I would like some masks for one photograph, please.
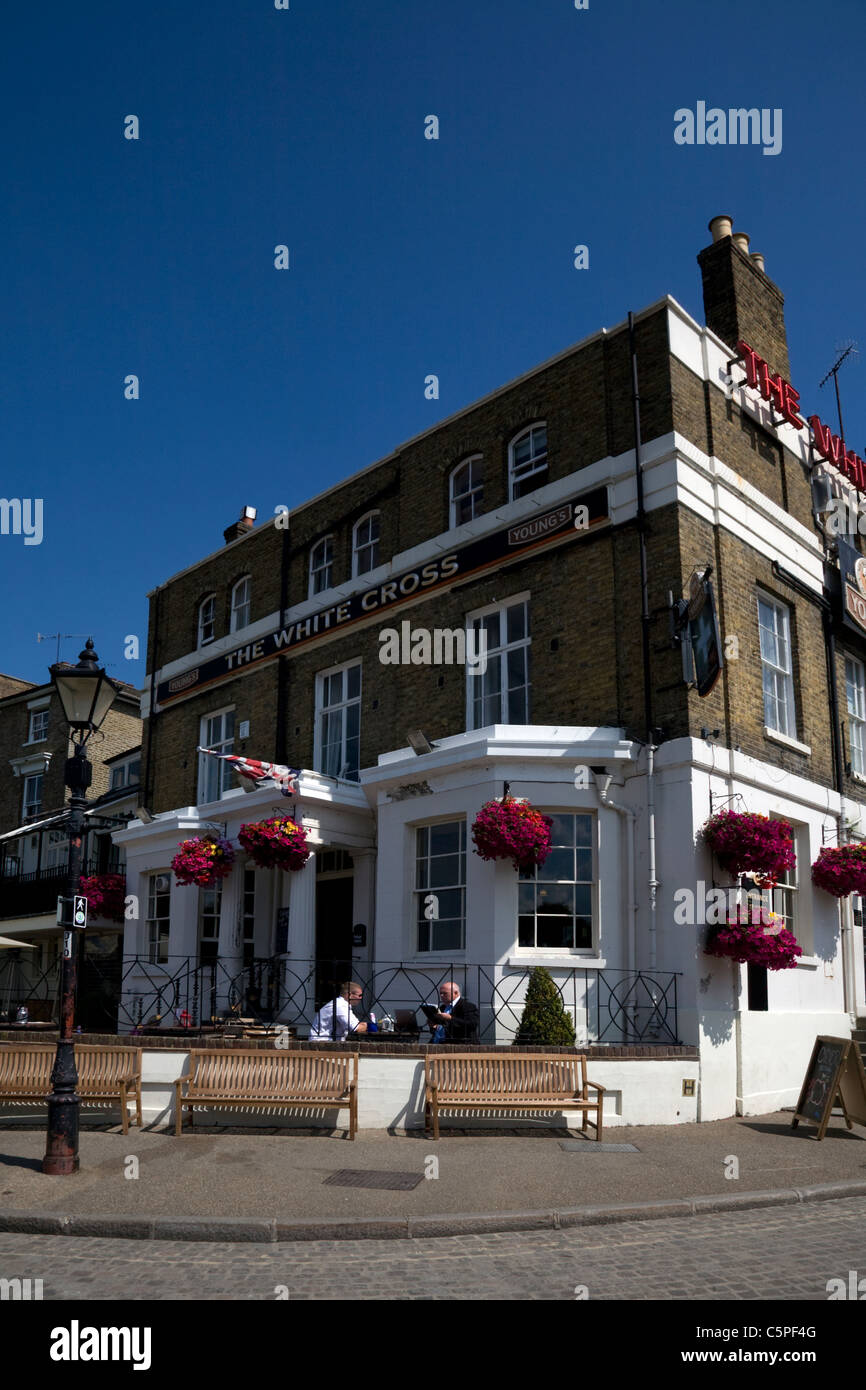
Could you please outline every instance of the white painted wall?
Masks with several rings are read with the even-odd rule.
[[[683,1079],[699,1080],[699,1063],[692,1059],[627,1059],[593,1060],[588,1061],[588,1077],[605,1088],[604,1126],[693,1123],[698,1117],[698,1084],[694,1098],[682,1097]],[[362,1056],[359,1061],[358,1115],[360,1129],[415,1129],[424,1127],[424,1063],[422,1058]],[[174,1125],[175,1079],[188,1071],[188,1054],[177,1051],[142,1051],[142,1107],[144,1124],[163,1129]],[[248,1127],[261,1126],[309,1127],[310,1120],[302,1115],[277,1111],[261,1113],[223,1109],[196,1112],[196,1123]],[[536,1128],[549,1122],[546,1118],[528,1120],[517,1112],[491,1119],[491,1112],[476,1111],[474,1115],[461,1115],[453,1121],[464,1129],[494,1124],[515,1127],[524,1123]],[[348,1110],[337,1113],[332,1109],[316,1117],[335,1127],[348,1126]],[[556,1118],[556,1123],[580,1127],[581,1116],[575,1112]]]

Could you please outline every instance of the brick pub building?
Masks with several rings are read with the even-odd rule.
[[[836,557],[817,508],[831,493],[856,499],[857,463],[824,459],[775,377],[791,380],[781,293],[726,218],[717,218],[700,257],[706,326],[668,297],[570,348],[295,510],[255,526],[250,509],[225,534],[225,546],[172,578],[151,594],[141,796],[153,819],[117,833],[142,910],[126,927],[127,1016],[254,1008],[306,1030],[316,1003],[343,969],[363,981],[380,1008],[410,1007],[452,977],[480,1004],[483,1039],[511,1040],[530,967],[545,964],[560,984],[582,1042],[694,1045],[700,1053],[680,1070],[698,1082],[684,1099],[679,1071],[655,1077],[637,1110],[620,1103],[627,1088],[611,1081],[613,1120],[683,1121],[766,1111],[794,1102],[816,1033],[848,1034],[864,1003],[862,928],[849,907],[812,887],[809,867],[823,845],[865,833],[866,633],[843,624]],[[786,921],[804,950],[796,969],[769,974],[705,955],[703,921],[683,922],[675,904],[726,880],[696,833],[711,812],[727,806],[786,817],[795,829],[797,866],[781,889]],[[302,768],[296,805],[316,854],[294,875],[254,869],[242,856],[219,889],[177,887],[169,867],[179,841],[214,826],[236,841],[239,826],[290,806],[272,791],[244,792],[226,765],[196,752],[198,745]],[[530,876],[472,853],[473,817],[504,785],[554,817],[554,853]],[[699,694],[672,625],[671,608],[710,567],[725,665],[708,694]],[[483,675],[448,661],[381,663],[385,628],[411,642],[420,630],[485,631],[488,661]]]

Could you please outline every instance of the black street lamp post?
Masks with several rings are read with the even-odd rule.
[[[77,987],[78,939],[71,908],[79,889],[85,821],[86,792],[92,781],[92,768],[84,748],[91,734],[101,725],[119,690],[100,667],[90,638],[75,667],[58,664],[49,669],[76,747],[64,767],[64,782],[71,794],[69,802],[69,854],[63,917],[64,934],[61,973],[60,1032],[51,1080],[52,1092],[48,1101],[48,1126],[46,1151],[42,1166],[43,1174],[68,1176],[78,1170],[79,1099],[76,1088],[78,1078],[74,1053],[74,1019]]]

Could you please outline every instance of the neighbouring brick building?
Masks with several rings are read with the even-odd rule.
[[[801,421],[790,377],[782,294],[724,217],[700,257],[707,325],[698,324],[670,296],[564,351],[295,510],[255,526],[251,507],[225,533],[226,544],[151,593],[141,799],[154,819],[117,834],[142,911],[126,934],[129,990],[125,1011],[165,1016],[182,1003],[200,1015],[243,1003],[303,1028],[336,975],[356,973],[387,1010],[414,1001],[416,984],[455,977],[480,1005],[483,1037],[511,1038],[529,967],[544,963],[561,983],[581,1040],[699,1043],[702,1073],[695,1098],[659,1097],[658,1117],[685,1120],[772,1109],[795,1099],[815,1033],[848,1034],[864,999],[862,927],[849,907],[812,888],[808,865],[866,815],[866,629],[844,620],[835,547],[824,523],[830,495],[855,502],[866,473],[823,424]],[[794,826],[798,865],[781,888],[785,919],[805,952],[796,969],[770,973],[704,955],[705,924],[676,920],[677,894],[700,896],[720,872],[696,833],[724,805],[784,816]],[[169,869],[179,841],[209,828],[236,840],[240,824],[287,808],[274,791],[243,792],[227,765],[196,751],[200,746],[301,768],[296,807],[316,854],[294,875],[255,869],[242,856],[219,888],[178,887]],[[545,867],[527,875],[472,853],[473,817],[505,784],[554,818],[554,851]],[[486,636],[485,670],[427,658],[422,631]],[[711,620],[693,663],[675,618],[688,594]],[[382,662],[392,644],[403,643],[401,664]],[[714,670],[716,642],[727,658]]]
[[[66,826],[68,793],[63,781],[64,763],[72,751],[62,707],[52,683],[39,684],[0,675],[0,935],[35,946],[36,950],[4,950],[0,958],[0,1018],[26,1004],[33,1019],[52,1017],[59,978],[60,929],[57,924],[56,900],[65,890],[69,850]],[[112,830],[130,821],[136,809],[141,742],[141,693],[126,683],[119,683],[120,691],[101,728],[87,743],[93,771],[86,816],[89,825],[83,869],[84,874],[124,874],[124,851],[111,843]],[[78,1020],[89,1026],[113,1026],[110,996],[118,996],[123,927],[92,912],[84,944]]]

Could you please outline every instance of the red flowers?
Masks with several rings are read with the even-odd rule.
[[[296,871],[303,867],[310,855],[305,829],[289,817],[276,816],[266,820],[242,825],[238,835],[239,843],[259,867]]]
[[[235,850],[227,839],[204,836],[182,842],[171,866],[179,885],[189,886],[194,885],[206,887],[230,874],[235,857]]]
[[[866,843],[859,842],[835,847],[826,847],[821,850],[817,860],[812,864],[811,874],[813,883],[834,896],[841,898],[853,892],[866,895]]]
[[[543,864],[551,849],[551,819],[527,804],[510,798],[500,801],[494,800],[484,804],[473,823],[472,832],[476,852],[484,860],[510,858],[516,869],[528,869]]]
[[[796,861],[791,827],[787,822],[752,813],[738,813],[728,810],[719,813],[710,818],[703,827],[703,837],[716,854],[723,869],[732,874],[752,872],[774,881],[785,871],[794,868]]]
[[[125,877],[121,874],[96,874],[80,878],[80,892],[87,897],[90,914],[97,916],[120,923],[124,921],[125,897]]]

